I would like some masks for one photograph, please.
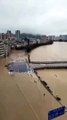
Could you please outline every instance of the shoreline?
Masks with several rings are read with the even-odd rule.
[[[51,40],[47,41],[43,42],[45,43],[38,43],[30,45],[22,46],[17,47],[16,45],[15,49],[18,50],[25,50],[27,53],[36,48],[41,46],[53,44],[53,41]]]

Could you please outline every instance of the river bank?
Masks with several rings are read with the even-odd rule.
[[[29,52],[34,49],[38,47],[46,45],[50,45],[54,43],[53,42],[52,40],[47,40],[49,41],[45,41],[44,43],[37,43],[32,45],[26,46],[26,52]]]
[[[51,40],[47,40],[49,41],[45,41],[44,43],[39,43],[31,44],[23,46],[24,45],[16,46],[15,45],[15,49],[18,50],[26,50],[24,51],[29,52],[34,49],[41,46],[53,44],[53,41]]]

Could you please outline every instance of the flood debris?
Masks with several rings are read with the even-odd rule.
[[[47,83],[45,81],[41,81],[41,83],[45,86],[47,86]]]
[[[61,101],[61,98],[58,96],[55,97],[57,101]]]
[[[47,95],[45,94],[44,92],[43,96]]]

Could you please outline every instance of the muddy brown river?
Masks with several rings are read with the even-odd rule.
[[[42,80],[46,81],[46,82],[49,86],[53,92],[53,93],[55,96],[59,96],[61,99],[61,103],[66,106],[67,106],[67,69],[46,69],[42,70],[39,70],[37,71],[39,76],[40,76]],[[67,43],[65,42],[57,42],[53,43],[52,45],[50,45],[39,47],[31,51],[30,55],[30,59],[33,61],[67,61]],[[27,54],[23,51],[16,51],[14,50],[9,57],[3,58],[0,59],[0,78],[1,76],[0,81],[2,77],[2,76],[4,76],[3,77],[5,81],[5,79],[8,78],[8,73],[6,71],[5,71],[5,67],[4,67],[8,62],[13,60],[14,59],[25,59],[27,58]],[[53,101],[55,100],[51,100],[51,106],[53,106],[54,109],[55,107],[55,102],[52,102]],[[62,118],[63,119],[61,120],[65,120],[67,119],[67,115],[65,113],[66,117],[65,119]],[[5,77],[5,76],[2,75],[4,75],[5,75],[5,72],[6,72],[6,77],[6,78]],[[39,89],[41,90],[41,84]],[[44,98],[44,100],[46,104],[46,100]],[[57,120],[62,119],[60,118],[58,118]],[[23,77],[21,76],[20,76],[21,78]],[[49,106],[48,104],[47,107]],[[47,95],[46,96],[47,98]],[[50,100],[50,97],[49,98]]]
[[[63,104],[67,106],[67,93],[66,95],[67,89],[67,69],[51,69],[47,70],[39,70],[38,73],[41,77],[41,78],[47,82],[55,95],[60,96]],[[31,53],[31,60],[34,61],[67,61],[67,43],[65,42],[54,42],[54,44],[46,46],[43,46],[33,50]]]

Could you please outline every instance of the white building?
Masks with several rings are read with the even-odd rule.
[[[9,45],[4,43],[5,42],[0,40],[0,57],[4,57],[8,55],[9,55],[10,51],[10,46]]]
[[[55,36],[53,35],[49,35],[48,38],[48,40],[53,40],[54,41],[55,40]]]
[[[67,35],[60,35],[60,39],[66,41],[67,41]]]

